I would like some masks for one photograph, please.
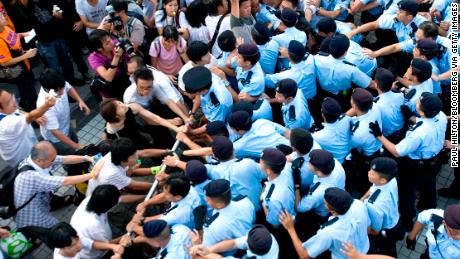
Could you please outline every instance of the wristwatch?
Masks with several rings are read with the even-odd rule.
[[[118,65],[114,65],[110,64],[109,68],[110,68],[114,69],[118,67]]]

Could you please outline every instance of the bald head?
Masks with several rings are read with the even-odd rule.
[[[41,141],[39,142],[33,146],[31,153],[31,157],[34,162],[36,162],[42,160],[48,160],[52,159],[53,162],[56,155],[56,151],[54,147],[47,141]]]

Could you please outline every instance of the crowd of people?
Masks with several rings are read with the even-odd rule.
[[[451,186],[437,190],[437,175],[449,159],[452,59],[459,56],[452,48],[452,37],[458,37],[451,27],[452,0],[387,0],[381,1],[341,0],[112,0],[1,0],[0,5],[0,84],[15,84],[20,96],[0,87],[0,154],[10,170],[1,176],[1,218],[14,218],[16,230],[0,229],[3,251],[0,256],[18,257],[43,243],[54,251],[53,258],[283,258],[397,258],[396,242],[403,239],[408,249],[415,250],[418,236],[426,227],[426,249],[420,258],[460,258],[460,204],[452,204],[443,209],[437,207],[438,196],[460,199],[460,177],[456,170]],[[74,87],[88,87],[99,106],[97,110],[106,123],[99,143],[80,143],[71,121],[70,102],[76,103],[81,113],[88,116],[92,111]],[[74,203],[77,207],[69,222],[61,222],[51,212]],[[19,232],[28,244],[19,249],[4,249],[5,240],[18,238]],[[63,186],[75,186],[75,195],[60,196],[56,191]],[[30,65],[41,61],[45,68],[36,77]],[[61,165],[68,174],[62,177],[53,174]],[[40,86],[38,93],[34,86],[37,79]]]

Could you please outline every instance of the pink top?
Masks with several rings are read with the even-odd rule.
[[[158,57],[157,68],[158,69],[166,74],[171,75],[176,75],[179,71],[183,65],[180,55],[177,50],[176,45],[173,46],[169,51],[165,49],[162,43],[162,35],[158,39],[153,41],[150,47],[149,53],[151,57]],[[183,49],[186,45],[186,41],[181,37],[179,37],[180,45]]]
[[[111,64],[113,58],[110,58],[106,56],[99,52],[92,52],[88,57],[88,62],[91,68],[96,72],[96,69],[101,66],[105,67],[107,70]],[[116,76],[118,76],[122,71],[120,70],[120,66],[122,62],[123,61],[127,61],[130,57],[126,54],[128,53],[123,53],[122,59],[119,61],[119,65],[117,68],[115,77]],[[111,39],[114,44],[116,44],[119,42],[115,39]]]

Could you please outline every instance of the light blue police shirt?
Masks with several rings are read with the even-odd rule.
[[[391,229],[395,227],[400,217],[398,209],[398,187],[396,178],[394,178],[385,184],[377,187],[374,183],[370,188],[370,197],[363,201],[367,208],[371,223],[371,228],[376,231],[380,231],[386,229]]]
[[[369,130],[369,123],[377,121],[381,129],[382,125],[381,112],[378,107],[374,106],[365,114],[360,116],[356,116],[352,118],[351,127],[351,137],[350,141],[351,147],[360,151],[366,156],[371,156],[382,148],[381,142],[377,140],[374,135],[371,134]]]
[[[375,59],[370,59],[366,56],[363,53],[363,48],[357,43],[353,41],[350,41],[350,45],[344,58],[347,61],[353,64],[363,72],[367,74],[368,76],[372,76],[372,75],[374,71],[377,67],[377,60]]]
[[[350,126],[351,118],[343,114],[339,117],[337,121],[333,123],[323,123],[324,128],[312,134],[313,138],[320,144],[323,149],[331,153],[336,159],[342,163],[344,162],[345,158],[350,152],[350,146],[351,130]]]
[[[207,93],[201,96],[201,107],[204,114],[207,120],[211,122],[220,120],[221,121],[225,121],[229,111],[230,107],[233,103],[233,100],[230,92],[226,88],[221,79],[213,74],[212,79],[213,84]],[[215,96],[218,102],[219,103],[213,103],[211,95]]]
[[[258,96],[263,93],[265,89],[264,80],[264,73],[259,63],[254,64],[249,70],[243,71],[242,67],[236,67],[236,78],[238,82],[238,87],[241,92],[245,92],[251,96]]]
[[[260,65],[265,74],[273,74],[275,71],[277,59],[278,59],[279,45],[276,41],[272,40],[269,40],[266,44],[262,45],[257,45],[261,56],[259,62]]]
[[[193,210],[197,207],[201,205],[201,200],[198,194],[194,188],[190,188],[189,193],[181,200],[177,202],[171,202],[171,206],[166,212],[161,215],[160,219],[164,220],[170,225],[181,224],[186,226],[191,229],[195,228],[194,221],[194,217]]]
[[[301,190],[306,190],[306,188],[310,186],[313,182],[314,173],[311,171],[308,165],[308,161],[310,160],[309,153],[313,150],[317,149],[321,149],[321,147],[314,139],[313,144],[311,150],[306,154],[302,156],[304,158],[304,162],[301,167],[300,169],[301,177],[301,181],[300,186]],[[291,155],[292,160],[294,160],[300,157],[298,153],[294,151]],[[292,168],[291,168],[287,170],[289,170],[292,176]]]
[[[396,93],[391,91],[383,93],[378,96],[374,98],[374,106],[378,107],[381,112],[382,126],[382,131],[383,135],[387,137],[391,135],[402,128],[404,124],[404,118],[401,112],[401,107],[405,101],[403,93]]]
[[[433,86],[432,79],[430,78],[420,84],[416,85],[412,85],[408,87],[409,91],[406,95],[405,104],[410,108],[412,112],[416,113],[416,104],[417,100],[421,97],[422,93],[426,92],[433,93]],[[415,90],[415,94],[411,93]]]
[[[291,129],[297,128],[301,128],[309,130],[313,122],[313,119],[308,109],[307,101],[305,99],[300,89],[298,89],[296,96],[290,103],[283,103],[281,110],[283,116],[283,120],[286,128]]]
[[[294,27],[287,27],[283,33],[273,36],[272,39],[278,43],[280,47],[288,48],[290,42],[293,40],[299,41],[302,45],[306,46],[307,42],[307,37],[305,33],[306,32],[301,31]],[[282,70],[288,69],[290,64],[288,58],[280,58],[279,61],[279,69]]]
[[[383,15],[379,17],[378,22],[380,29],[390,29],[395,31],[397,37],[399,42],[402,42],[409,39],[415,38],[415,34],[419,25],[426,20],[423,16],[417,15],[414,17],[413,21],[406,25],[396,19],[396,14],[391,14],[393,15],[387,14],[389,15]]]

